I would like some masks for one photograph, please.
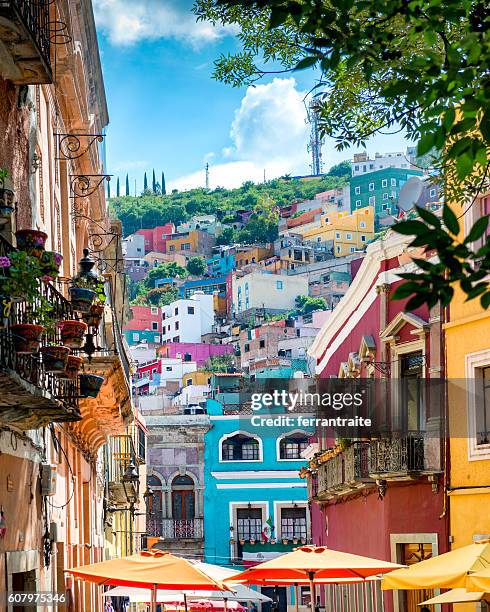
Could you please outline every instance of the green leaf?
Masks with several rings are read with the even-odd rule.
[[[425,209],[421,207],[415,206],[416,210],[419,215],[425,222],[434,227],[440,228],[441,223],[437,216]]]
[[[484,234],[487,228],[489,220],[489,214],[481,217],[475,222],[464,241],[464,244],[468,244],[477,240]]]
[[[298,62],[294,68],[294,70],[301,70],[309,68],[315,65],[319,60],[319,58],[314,56],[310,56],[304,58]]]
[[[434,147],[435,143],[435,134],[431,132],[422,136],[419,141],[417,147],[417,155],[421,156],[427,153]]]
[[[412,311],[427,303],[427,295],[423,294],[417,294],[410,299],[405,306],[405,310]]]
[[[455,214],[450,207],[446,204],[444,204],[443,211],[443,220],[445,225],[450,232],[454,235],[459,235],[460,227],[458,219]]]
[[[414,235],[419,236],[428,232],[429,228],[425,224],[420,221],[414,220],[410,220],[408,221],[403,221],[394,225],[392,229],[398,233],[409,236]]]
[[[486,293],[480,298],[480,301],[482,308],[486,309],[485,310],[489,308],[490,304],[490,291]]]
[[[288,16],[288,12],[281,7],[274,6],[271,10],[269,21],[269,26],[268,24],[269,29],[273,29],[283,24],[286,20]]]
[[[419,293],[421,286],[418,282],[407,282],[398,286],[393,293],[392,297],[394,300],[403,299],[408,297],[415,293]]]

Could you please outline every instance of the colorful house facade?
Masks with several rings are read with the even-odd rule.
[[[298,471],[305,463],[300,454],[307,445],[309,431],[291,431],[286,428],[258,428],[253,425],[251,405],[240,401],[240,388],[243,375],[239,373],[218,373],[213,375],[211,382],[212,398],[207,400],[206,405],[211,427],[205,435],[204,462],[206,466],[205,476],[204,505],[205,561],[222,565],[248,566],[273,557],[292,549],[295,544],[310,542],[310,522],[307,504],[306,482],[299,478]],[[285,605],[292,597],[284,588],[280,600]]]
[[[482,309],[478,299],[466,302],[465,295],[455,286],[455,294],[450,307],[450,319],[444,326],[447,355],[448,401],[450,444],[450,488],[449,493],[451,548],[457,548],[490,536],[490,515],[488,511],[490,500],[490,409],[488,402],[488,392],[490,376],[490,313]],[[477,199],[464,217],[463,231],[467,232],[478,218],[490,212],[490,196],[488,192]],[[452,207],[458,216],[462,215],[468,204]],[[466,606],[455,606],[454,610],[464,610]]]
[[[443,484],[444,460],[444,425],[440,387],[437,396],[429,391],[444,374],[441,335],[442,322],[438,310],[421,307],[413,312],[404,312],[405,301],[392,301],[390,297],[400,280],[396,273],[413,268],[405,237],[390,232],[385,239],[372,243],[348,291],[323,326],[309,352],[317,361],[317,375],[324,380],[333,377],[376,380],[375,394],[389,388],[382,404],[388,427],[387,433],[345,440],[336,439],[326,430],[318,431],[306,475],[312,507],[312,530],[314,543],[340,550],[409,565],[425,558],[446,552],[448,548],[448,514]],[[385,612],[417,612],[419,603],[430,596],[428,591],[381,592],[377,582],[366,585],[366,596],[372,609],[379,610],[383,599]],[[359,588],[355,585],[325,588],[322,594],[327,610],[334,612],[358,611]]]

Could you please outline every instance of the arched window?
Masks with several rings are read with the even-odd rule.
[[[283,460],[298,460],[302,459],[301,454],[306,448],[308,445],[308,439],[306,435],[298,432],[286,436],[280,439],[279,444],[279,458]]]
[[[171,487],[172,491],[172,516],[174,520],[190,520],[195,518],[195,505],[194,482],[190,476],[186,475],[177,475],[172,481]]]
[[[222,441],[222,460],[227,461],[244,460],[255,461],[260,460],[260,445],[258,440],[250,436],[243,434],[237,434]]]

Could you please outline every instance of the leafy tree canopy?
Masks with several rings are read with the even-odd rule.
[[[190,275],[200,276],[204,274],[206,270],[206,263],[203,257],[196,256],[190,258],[187,262],[187,270]]]
[[[295,303],[296,309],[295,314],[304,315],[312,312],[318,310],[323,310],[327,309],[327,303],[323,298],[319,297],[312,297],[304,295],[296,296]]]
[[[186,269],[174,262],[169,262],[158,265],[150,270],[144,280],[144,283],[147,289],[153,289],[155,286],[155,281],[162,278],[184,278],[188,275]]]

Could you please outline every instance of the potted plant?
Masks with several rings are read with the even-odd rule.
[[[29,255],[36,257],[40,257],[44,251],[47,238],[48,237],[46,233],[39,230],[31,229],[22,229],[24,230],[19,230],[15,233],[17,241],[17,246],[19,250],[24,251]]]
[[[73,309],[81,313],[88,313],[97,296],[96,292],[92,287],[93,285],[84,279],[80,278],[73,281],[73,285],[69,288],[70,297]]]
[[[41,265],[41,269],[43,273],[43,279],[49,281],[53,280],[58,277],[63,257],[60,253],[53,251],[45,251],[41,254],[40,261]]]
[[[272,545],[276,544],[276,540],[275,538],[271,538],[270,542]]]
[[[101,388],[104,381],[104,377],[93,374],[88,373],[84,373],[79,375],[80,390],[80,396],[83,398],[96,398]]]
[[[25,300],[32,301],[39,296],[39,280],[42,275],[40,264],[38,259],[29,255],[24,251],[13,251],[7,256],[0,257],[0,287],[3,296],[13,301]]]
[[[64,372],[64,377],[65,377],[71,380],[75,379],[78,375],[81,368],[83,362],[83,358],[75,355],[69,354],[67,360]]]
[[[61,338],[63,344],[71,349],[78,349],[82,346],[88,327],[86,323],[82,321],[72,320],[65,320],[57,322],[60,330]]]
[[[298,539],[299,538],[295,537],[293,539],[293,544],[298,544]]]
[[[14,349],[17,354],[34,354],[38,352],[42,334],[45,328],[41,325],[33,324],[15,324],[10,327]]]
[[[305,538],[301,538],[301,543],[302,545],[306,544],[306,540]]]
[[[245,544],[245,539],[240,539],[239,541],[242,546]]]
[[[91,305],[89,312],[83,313],[82,317],[86,324],[91,327],[98,327],[102,319],[105,307],[103,303],[96,302]]]
[[[282,541],[283,545],[287,545],[289,542],[290,541],[286,538],[283,538]]]
[[[229,544],[233,544],[231,545],[235,544],[235,540],[232,536],[232,538],[230,538],[229,542],[231,543]]]
[[[42,357],[44,367],[46,372],[61,374],[64,373],[67,363],[68,357],[71,351],[68,347],[61,345],[57,345],[53,344],[53,345],[42,346],[40,350]]]
[[[255,539],[250,539],[250,544],[253,545],[255,544]]]
[[[0,225],[5,225],[13,212],[15,208],[14,197],[14,192],[9,183],[9,172],[4,168],[0,168]]]

